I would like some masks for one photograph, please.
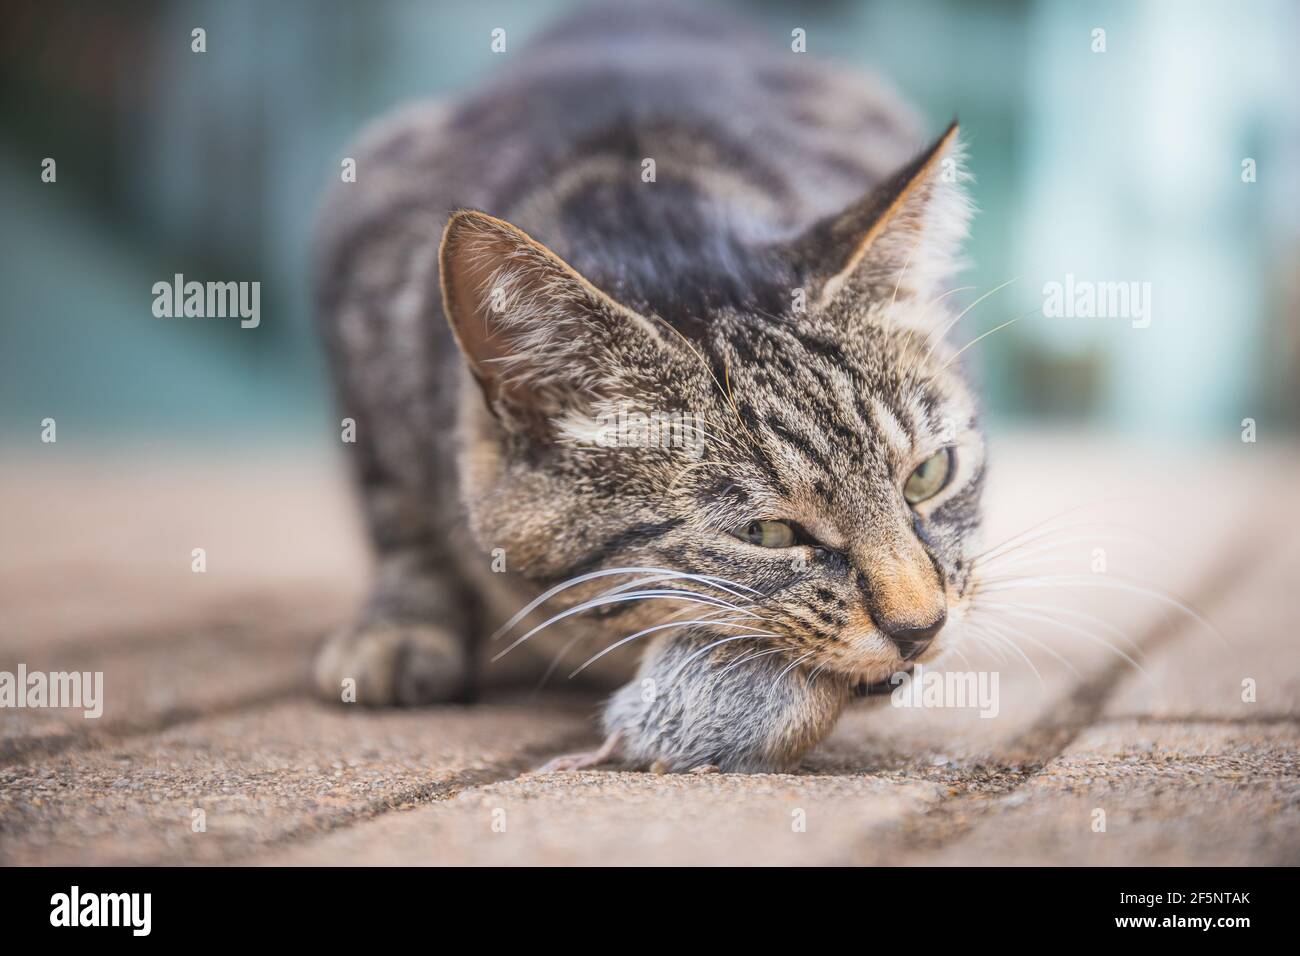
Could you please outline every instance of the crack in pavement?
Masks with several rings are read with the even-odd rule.
[[[285,702],[304,701],[310,699],[303,680],[293,678],[254,693],[234,696],[224,701],[205,705],[201,707],[178,705],[154,712],[145,717],[124,717],[78,732],[0,739],[0,767],[16,764],[33,757],[53,757],[70,750],[90,752],[139,738],[161,733],[179,726],[211,717],[224,717]]]
[[[1257,716],[1203,716],[1194,714],[1157,716],[1137,714],[1123,714],[1100,717],[1096,722],[1098,725],[1112,723],[1131,722],[1141,724],[1203,724],[1225,726],[1281,725],[1290,724],[1300,727],[1300,715],[1283,713],[1265,713]]]
[[[236,645],[259,646],[267,642],[267,633],[258,629],[258,623],[294,616],[298,619],[284,626],[275,640],[309,645],[347,618],[339,612],[304,612],[303,607],[312,608],[311,600],[329,599],[328,593],[270,594],[262,590],[249,590],[198,604],[172,620],[151,623],[143,627],[120,625],[97,636],[72,639],[47,647],[26,642],[0,642],[0,660],[23,659],[34,651],[58,659],[102,658],[127,653],[176,649],[187,645],[202,646],[214,638]]]
[[[255,863],[255,858],[278,848],[307,843],[343,829],[379,818],[391,812],[401,812],[452,799],[472,789],[513,779],[522,772],[523,761],[513,760],[491,767],[478,768],[454,774],[448,779],[397,790],[367,804],[341,811],[328,811],[297,824],[255,846],[236,850],[223,858],[221,864],[232,865]]]
[[[304,845],[329,834],[379,818],[393,812],[404,812],[448,801],[479,788],[514,781],[527,774],[545,755],[566,751],[577,737],[587,740],[590,735],[567,734],[551,743],[533,745],[521,751],[517,756],[483,767],[457,772],[447,780],[423,784],[391,793],[366,805],[309,819],[243,852],[236,852],[222,860],[224,864],[256,864],[256,858],[276,849],[292,845]]]

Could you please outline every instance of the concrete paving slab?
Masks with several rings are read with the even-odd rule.
[[[1162,649],[1145,662],[1146,678],[1131,675],[1107,706],[1107,716],[1143,716],[1167,719],[1209,718],[1253,722],[1300,717],[1300,607],[1292,596],[1300,575],[1300,542],[1286,536],[1275,542],[1260,542],[1258,559],[1250,567],[1250,586],[1238,588],[1210,614],[1211,621],[1222,633],[1222,640],[1202,627],[1188,627],[1185,639]]]
[[[959,808],[966,820],[946,819],[947,841],[938,851],[915,853],[909,862],[970,865],[996,861],[1003,864],[1122,865],[1293,865],[1300,863],[1300,728],[1293,724],[1146,723],[1121,720],[1088,728],[1063,754],[1015,789],[980,803],[971,800]]]
[[[856,835],[865,840],[874,831],[939,800],[942,790],[937,784],[869,776],[769,775],[670,775],[585,772],[529,776],[464,792],[453,799],[349,829],[259,858],[260,863],[300,865],[344,859],[363,864],[430,865],[623,865],[810,864],[843,862],[847,836]]]
[[[463,787],[517,774],[554,752],[571,747],[585,732],[589,705],[568,701],[545,707],[502,704],[379,713],[300,701],[185,724],[160,733],[126,740],[112,747],[78,750],[0,768],[0,863],[8,865],[201,863],[234,860],[266,844],[306,837],[389,810],[423,803]],[[205,831],[194,832],[196,810],[203,813]]]

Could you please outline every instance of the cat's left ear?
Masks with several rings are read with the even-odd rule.
[[[618,396],[634,396],[671,366],[673,351],[654,322],[627,308],[599,290],[553,252],[510,223],[472,210],[456,212],[447,223],[440,249],[440,275],[445,316],[490,409],[503,421],[544,437],[550,435],[554,418]]]
[[[963,184],[971,178],[963,169],[963,152],[955,120],[933,144],[844,211],[819,221],[781,250],[809,284],[809,299],[824,307],[844,292],[867,296],[897,292],[897,299],[933,297],[941,283],[957,269],[960,246],[965,237],[973,208]]]

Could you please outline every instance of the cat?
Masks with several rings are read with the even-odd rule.
[[[482,683],[571,674],[619,685],[604,711],[605,746],[549,764],[565,770],[609,762],[664,771],[794,769],[855,698],[886,686],[890,675],[940,658],[957,639],[968,598],[986,456],[974,398],[942,333],[951,316],[943,285],[953,273],[972,210],[956,124],[922,149],[913,115],[879,79],[819,63],[765,36],[690,10],[587,9],[510,52],[500,74],[465,99],[417,104],[381,121],[355,146],[356,182],[335,184],[318,222],[317,305],[342,413],[357,423],[353,459],[378,563],[372,593],[358,619],[325,641],[314,666],[319,692],[336,701],[345,685],[366,705],[468,701]],[[615,434],[629,421],[666,425]]]

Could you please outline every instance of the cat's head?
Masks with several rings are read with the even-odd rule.
[[[661,317],[633,312],[599,290],[546,248],[509,224],[477,212],[457,212],[445,229],[440,262],[445,310],[480,393],[466,403],[461,460],[464,493],[474,532],[485,549],[503,548],[511,570],[551,585],[612,568],[660,569],[698,577],[658,578],[649,570],[589,579],[573,593],[588,597],[640,579],[614,595],[666,590],[694,592],[704,604],[684,607],[672,597],[597,605],[625,634],[667,620],[711,620],[713,633],[777,647],[853,680],[875,683],[902,667],[935,658],[949,645],[970,581],[970,545],[976,528],[985,454],[972,399],[942,333],[952,317],[943,289],[969,217],[955,128],[862,200],[795,239],[752,251],[792,277],[788,308],[782,315],[731,307],[691,318],[689,339]]]

